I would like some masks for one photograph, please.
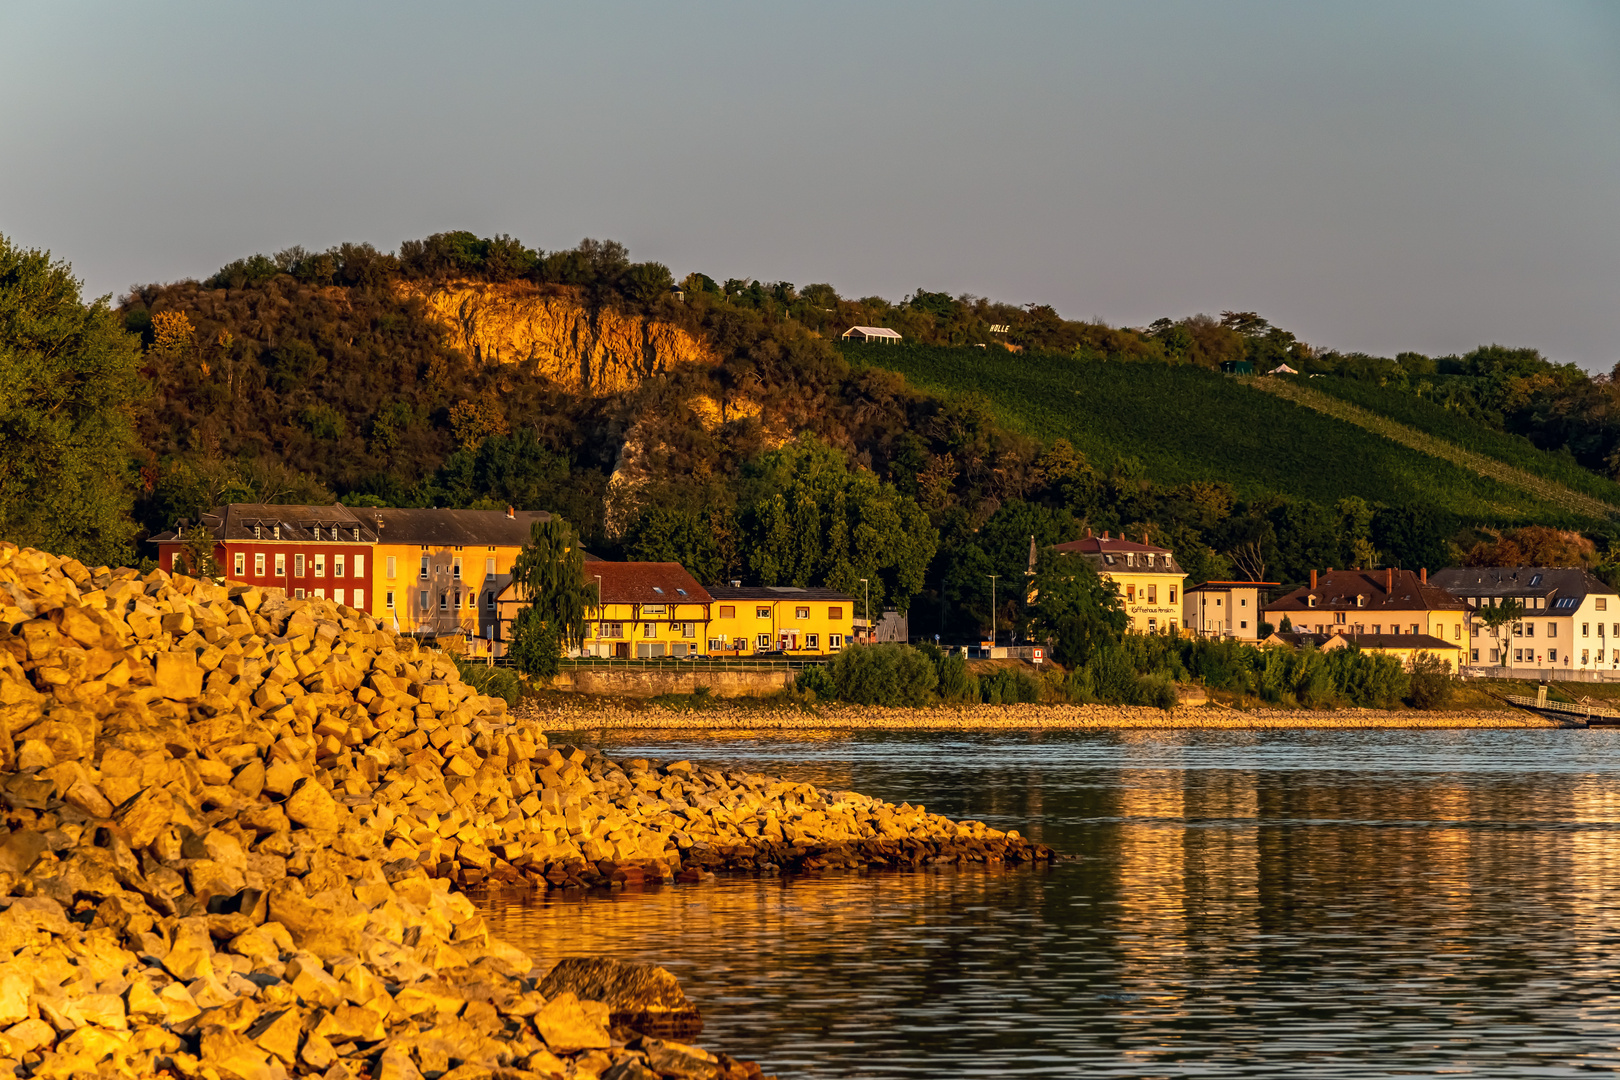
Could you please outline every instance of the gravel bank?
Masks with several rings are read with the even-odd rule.
[[[1089,705],[940,706],[922,709],[833,705],[804,709],[725,702],[694,709],[634,708],[616,702],[582,701],[525,706],[522,715],[544,731],[657,730],[812,730],[841,729],[973,731],[1009,730],[1160,729],[1363,729],[1556,728],[1560,725],[1528,712],[1430,712],[1351,709],[1332,711],[1270,710],[1243,711],[1215,706],[1185,707],[1167,711],[1154,708]]]

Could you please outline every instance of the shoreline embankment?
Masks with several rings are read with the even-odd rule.
[[[667,970],[589,957],[571,957],[542,973],[528,955],[494,937],[463,887],[485,883],[556,889],[699,879],[708,871],[809,872],[825,867],[910,866],[930,862],[1051,862],[1052,850],[978,822],[953,822],[923,808],[751,774],[609,756],[582,747],[552,746],[538,724],[464,684],[450,658],[397,636],[368,615],[333,603],[151,571],[99,568],[0,542],[0,1076],[217,1076],[226,1080],[276,1080],[289,1076],[390,1080],[571,1077],[634,1080],[658,1077],[760,1078],[759,1067],[665,1037],[690,1033],[698,1014]]]
[[[1208,705],[1165,710],[1151,707],[1092,705],[944,705],[921,708],[840,705],[795,706],[776,704],[743,705],[730,700],[686,708],[628,704],[610,700],[522,703],[518,713],[544,732],[640,731],[784,731],[845,730],[974,732],[1056,730],[1324,730],[1347,729],[1558,729],[1561,724],[1526,711],[1437,711],[1350,709],[1326,711],[1268,709],[1244,710]]]

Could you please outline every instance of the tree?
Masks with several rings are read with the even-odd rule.
[[[1034,614],[1032,634],[1049,645],[1054,660],[1066,666],[1076,667],[1087,663],[1099,648],[1119,642],[1126,628],[1128,619],[1115,585],[1102,579],[1088,561],[1078,554],[1058,552],[1050,548],[1039,553],[1037,574],[1034,580]]]
[[[135,442],[129,411],[145,391],[139,377],[140,338],[124,330],[103,297],[87,304],[81,300],[81,285],[65,262],[52,262],[48,252],[19,249],[0,234],[0,537],[93,563],[118,564],[128,560],[135,527],[128,516],[133,502],[131,455]]]
[[[204,577],[218,581],[224,577],[224,572],[213,555],[217,541],[212,531],[202,524],[184,529],[181,553],[187,573],[195,577]]]
[[[1501,630],[1503,626],[1516,621],[1521,618],[1525,610],[1522,600],[1510,598],[1485,607],[1479,613],[1479,618],[1492,633],[1497,642],[1497,651],[1500,665],[1507,663],[1506,650],[1501,645]]]
[[[586,584],[583,551],[572,527],[562,517],[554,516],[531,525],[531,537],[514,562],[512,572],[522,606],[514,619],[511,652],[520,669],[531,676],[548,677],[556,673],[562,648],[579,648],[587,632],[585,609],[598,603],[595,583]]]

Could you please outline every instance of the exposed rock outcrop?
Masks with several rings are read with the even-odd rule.
[[[421,298],[429,315],[446,329],[451,344],[473,360],[486,363],[517,364],[535,363],[539,371],[566,389],[585,394],[609,394],[632,388],[645,379],[681,365],[716,363],[709,346],[677,326],[607,308],[590,310],[570,290],[543,290],[530,283],[449,282],[426,287],[406,281],[398,286],[404,294]]]

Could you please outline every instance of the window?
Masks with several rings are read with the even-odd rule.
[[[819,650],[819,635],[814,633],[808,633],[805,638],[805,648],[811,650]]]
[[[452,568],[452,579],[457,581],[461,580],[462,564],[462,559],[458,557],[453,559]]]
[[[643,615],[656,615],[661,616],[666,614],[665,605],[659,604],[646,604],[641,606]]]
[[[453,604],[454,608],[459,609],[462,604],[462,594],[460,589],[455,589],[453,592]]]
[[[691,622],[686,622],[681,625],[681,635],[685,638],[696,638],[695,623]]]
[[[1520,649],[1515,649],[1513,658],[1515,663],[1521,663],[1523,660],[1523,654],[1524,650]]]
[[[449,594],[445,591],[440,591],[438,607],[440,611],[448,611],[448,598]]]
[[[265,555],[262,553],[256,553],[254,557],[254,572],[256,576],[263,576],[265,573]]]
[[[1583,623],[1581,626],[1581,636],[1585,637],[1589,636],[1589,624]]]
[[[1314,594],[1307,597],[1307,606],[1310,608],[1316,608],[1317,598]]]
[[[286,574],[286,559],[285,554],[279,553],[275,557],[275,575],[283,578]]]
[[[1534,628],[1534,623],[1525,623],[1525,636],[1529,637],[1533,636]],[[1602,625],[1599,623],[1599,630],[1601,636]]]
[[[305,556],[302,554],[294,554],[294,577],[302,577],[305,575]]]
[[[1462,635],[1462,628],[1461,624],[1454,624],[1453,628],[1454,632],[1454,640],[1460,640]],[[1551,629],[1555,631],[1557,627],[1551,627]]]
[[[420,562],[419,578],[425,581],[429,576],[429,570],[430,560],[428,556],[422,556]]]
[[[333,577],[340,578],[345,576],[345,556],[340,554],[333,557]]]
[[[1528,584],[1532,588],[1539,585],[1543,578],[1543,574],[1537,573],[1533,575]]]
[[[1347,621],[1347,613],[1342,612],[1334,613],[1334,624],[1345,624]]]
[[[353,540],[358,542],[360,539],[360,531],[359,527],[352,527],[352,536]]]
[[[1607,602],[1605,597],[1598,597],[1595,602],[1595,609],[1599,611],[1605,611]]]
[[[664,595],[664,591],[662,587],[657,586],[653,586],[652,591],[656,594],[660,596]]]
[[[1360,608],[1364,607],[1366,598],[1365,595],[1357,595],[1356,600],[1356,606]]]
[[[1219,608],[1222,606],[1222,600],[1218,596],[1215,600],[1215,606]]]
[[[353,576],[358,578],[364,576],[365,572],[365,555],[362,553],[356,553],[353,558]]]
[[[796,619],[806,620],[810,618],[810,607],[795,607],[795,615]]]
[[[486,575],[494,575],[496,572],[496,557],[487,557],[485,560],[485,571]]]
[[[721,605],[719,609],[719,618],[735,618],[736,610],[734,605]]]
[[[419,593],[419,607],[423,612],[429,609],[429,594],[427,590],[421,590]]]
[[[485,592],[485,608],[490,611],[494,611],[496,606],[496,595],[493,591]]]
[[[345,589],[334,589],[333,598],[337,604],[342,605],[345,603]]]
[[[1146,586],[1146,602],[1150,604],[1157,604],[1157,588],[1156,584],[1150,584]]]
[[[325,599],[325,588],[317,588],[313,590],[313,594],[316,599]]]
[[[237,552],[234,556],[234,574],[239,578],[245,575],[245,553]]]
[[[834,620],[839,620],[843,618],[841,606],[834,606],[829,608],[829,619]]]
[[[305,598],[305,590],[302,588],[298,588],[294,590],[295,598],[301,599]]]
[[[278,524],[273,527],[273,539],[277,540],[281,540],[281,526]]]
[[[395,610],[395,593],[392,591],[387,591],[385,595],[386,596],[385,605],[388,610]]]
[[[1581,664],[1586,666],[1590,661],[1590,655],[1589,650],[1583,649],[1581,657]]]
[[[1421,627],[1417,624],[1411,624],[1409,628],[1409,633],[1416,636],[1422,632]]]
[[[1240,598],[1240,607],[1246,607],[1247,603],[1246,598]],[[1172,586],[1171,601],[1172,603],[1175,599],[1174,593],[1174,589]]]
[[[258,540],[262,538],[262,525],[255,524],[254,529],[254,539]]]
[[[1173,585],[1169,587],[1169,603],[1174,605],[1177,601],[1177,587]]]
[[[1547,650],[1547,659],[1549,663],[1557,663],[1557,651],[1554,647]]]
[[[1128,583],[1126,591],[1126,598],[1128,603],[1135,603],[1136,599],[1136,586]]]
[[[1239,628],[1242,629],[1247,629],[1247,620],[1242,620],[1244,621],[1240,621]]]
[[[324,554],[316,554],[313,559],[314,564],[313,573],[315,577],[324,577],[326,573],[326,558]]]
[[[756,638],[756,651],[769,651],[771,644],[770,634],[759,634]]]
[[[657,636],[657,624],[651,622],[643,623],[643,636],[646,638],[653,638]]]
[[[835,651],[841,649],[843,642],[843,636],[839,634],[829,634],[828,643],[830,649]]]
[[[690,594],[683,588],[677,587],[675,591],[679,596],[686,597]]]
[[[392,580],[396,577],[397,561],[396,556],[387,556],[385,566],[387,579]]]
[[[1472,649],[1470,655],[1470,662],[1477,664],[1479,661],[1479,649]],[[1493,656],[1493,662],[1494,660],[1494,654]]]
[[[756,609],[756,618],[769,619],[771,616],[771,608],[768,606],[758,606]]]
[[[1371,632],[1375,635],[1381,634],[1382,631],[1381,624],[1373,624]]]

